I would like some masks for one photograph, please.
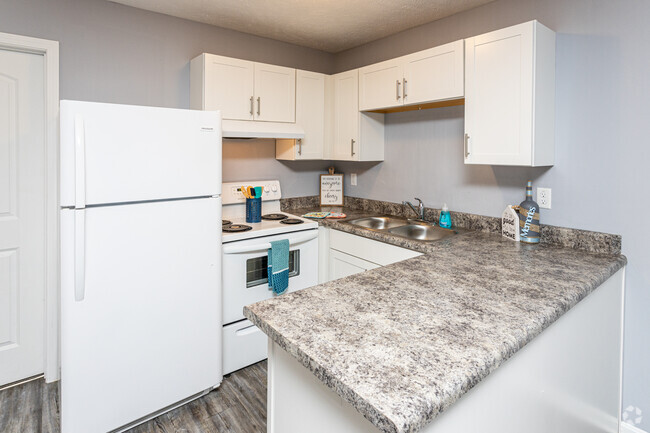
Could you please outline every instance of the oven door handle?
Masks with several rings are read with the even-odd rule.
[[[268,250],[272,246],[269,242],[251,245],[245,245],[243,246],[237,245],[237,241],[230,244],[223,246],[223,253],[226,254],[249,253],[251,252]],[[297,236],[293,238],[290,238],[290,247],[302,243],[318,238],[318,231],[313,229],[313,233],[309,233],[301,236]]]

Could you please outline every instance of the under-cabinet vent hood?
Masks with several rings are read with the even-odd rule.
[[[304,130],[298,125],[294,123],[265,122],[257,121],[223,120],[222,125],[222,133],[224,139],[231,138],[272,138],[297,139],[304,138],[305,134]]]

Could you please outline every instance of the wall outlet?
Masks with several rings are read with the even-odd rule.
[[[536,200],[540,208],[549,209],[551,209],[551,188],[537,188],[537,200]]]
[[[350,178],[350,182],[352,186],[356,186],[357,184],[357,174],[355,173],[351,173]]]

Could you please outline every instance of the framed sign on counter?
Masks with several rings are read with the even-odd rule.
[[[344,206],[343,180],[343,174],[334,174],[334,169],[330,167],[329,174],[320,174],[320,206]]]

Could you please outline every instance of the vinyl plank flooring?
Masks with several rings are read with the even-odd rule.
[[[266,387],[267,361],[263,361],[226,376],[219,388],[200,398],[133,428],[125,433],[266,433]],[[0,433],[60,433],[58,383],[46,384],[42,378],[0,391]]]

